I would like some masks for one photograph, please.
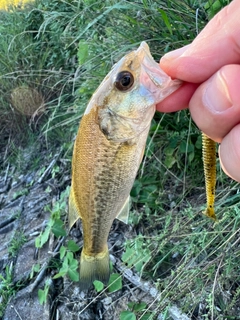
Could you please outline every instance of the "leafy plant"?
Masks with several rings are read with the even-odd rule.
[[[29,192],[28,188],[23,188],[22,190],[18,191],[13,194],[13,200],[14,200],[24,195],[27,195]]]
[[[52,279],[56,279],[68,275],[71,280],[76,282],[79,281],[79,273],[77,269],[78,269],[78,261],[74,258],[73,253],[79,251],[79,247],[74,241],[70,240],[69,240],[67,244],[67,247],[63,246],[61,246],[60,251],[60,258],[62,262],[62,265],[59,271]]]
[[[110,276],[109,281],[107,287],[107,291],[110,293],[117,291],[122,289],[122,277],[120,274],[116,273],[112,273]],[[97,292],[100,292],[104,289],[104,285],[101,281],[95,280],[93,283],[94,287]]]
[[[66,202],[65,198],[66,196],[69,192],[69,188],[68,188],[63,192],[61,193],[59,201],[55,203],[55,207],[51,210],[48,206],[47,208],[51,213],[51,215],[49,221],[48,221],[44,231],[42,231],[40,235],[36,238],[35,243],[36,248],[42,248],[44,244],[48,241],[50,234],[52,233],[57,237],[66,236],[66,232],[64,228],[64,224],[62,220],[60,219],[61,217],[62,212],[65,210],[66,206]]]
[[[48,240],[51,232],[57,237],[64,236],[66,235],[66,232],[64,228],[63,229],[64,222],[63,224],[62,220],[51,217],[47,224],[47,225],[44,231],[36,238],[35,243],[36,248],[42,248],[43,246]]]
[[[143,237],[142,236],[138,236],[138,237],[133,240],[135,241],[127,241],[125,245],[125,251],[122,256],[122,260],[126,263],[128,267],[130,267],[134,266],[140,274],[143,270],[144,265],[151,259],[151,251],[149,247],[149,241],[145,242]]]
[[[127,311],[122,311],[120,315],[120,320],[136,320],[136,316],[133,312],[126,310]]]
[[[130,302],[128,305],[128,306],[130,310],[126,310],[121,312],[120,315],[120,320],[134,320],[140,317],[140,318],[144,320],[148,320],[152,319],[152,313],[150,312],[143,312],[145,313],[141,315],[141,312],[146,309],[147,305],[145,302],[140,302],[138,303],[134,302]]]
[[[25,234],[23,232],[19,231],[17,231],[14,235],[14,236],[10,242],[8,249],[9,254],[11,257],[15,257],[17,254],[19,250],[27,240]]]
[[[44,289],[39,289],[38,292],[39,303],[42,305],[47,302],[47,298],[49,291],[52,281],[53,280],[49,279],[45,281]]]
[[[112,273],[110,276],[109,282],[108,285],[108,291],[110,292],[114,292],[119,290],[122,289],[122,278],[120,274],[116,273]]]
[[[93,283],[94,287],[96,291],[96,292],[100,292],[104,289],[104,285],[101,281],[95,280]]]
[[[12,281],[13,275],[12,265],[8,266],[6,266],[5,273],[0,274],[0,295],[1,299],[0,310],[0,317],[3,317],[4,312],[9,298],[15,294],[15,289]]]
[[[30,275],[30,279],[32,279],[35,273],[38,273],[40,271],[41,267],[39,263],[35,264],[32,266],[32,269]]]

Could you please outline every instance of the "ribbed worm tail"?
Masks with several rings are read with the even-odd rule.
[[[203,163],[204,169],[205,183],[206,193],[207,203],[207,207],[205,211],[203,213],[212,219],[216,221],[217,219],[215,213],[214,207],[215,197],[216,173],[216,143],[203,133],[202,134],[202,149]]]

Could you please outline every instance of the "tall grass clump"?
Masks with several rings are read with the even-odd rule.
[[[115,62],[128,51],[138,46],[142,40],[147,40],[157,61],[163,53],[169,50],[188,43],[196,35],[195,16],[195,11],[197,7],[195,3],[169,1],[165,3],[161,1],[152,2],[144,1],[140,3],[121,1],[60,1],[38,0],[21,10],[15,9],[8,12],[1,12],[3,24],[2,25],[0,75],[3,102],[0,111],[2,115],[2,133],[4,137],[0,146],[7,146],[7,151],[18,136],[18,142],[25,141],[28,134],[32,135],[34,129],[40,127],[46,141],[55,142],[66,136],[65,126],[69,128],[67,132],[71,135],[92,93]],[[14,108],[11,98],[12,93],[22,86],[38,92],[44,101],[44,108],[37,109],[25,118],[18,108]],[[199,30],[204,25],[206,18],[202,12],[203,19],[199,19]]]
[[[164,6],[161,2],[155,2],[151,4],[147,2],[137,3],[122,1],[42,1],[37,2],[38,6],[29,13],[27,30],[33,33],[33,38],[39,52],[43,52],[47,55],[44,66],[47,70],[53,68],[57,70],[68,70],[68,74],[60,80],[60,86],[64,78],[65,83],[70,83],[71,91],[78,98],[70,110],[73,117],[61,117],[61,114],[66,114],[66,105],[62,103],[50,113],[49,121],[45,129],[50,130],[68,123],[72,120],[77,120],[82,113],[78,106],[85,106],[91,95],[114,63],[127,52],[138,46],[143,39],[148,41],[157,60],[165,51],[187,43],[195,34],[195,24],[190,23],[195,20],[195,10],[188,5],[181,6],[173,1]],[[167,18],[165,12],[167,8],[173,17]],[[173,20],[178,16],[178,21]],[[177,12],[182,13],[177,16]]]
[[[27,6],[29,2],[32,2],[32,0],[0,0],[0,10],[13,10],[15,8],[23,8],[26,4]]]
[[[50,78],[50,73],[46,74],[42,67],[44,59],[42,55],[41,60],[32,39],[32,34],[25,31],[26,23],[27,11],[14,9],[13,11],[0,11],[1,25],[0,50],[0,101],[1,105],[0,110],[0,132],[1,138],[0,145],[0,149],[3,153],[1,160],[6,161],[16,147],[25,146],[29,141],[29,137],[34,134],[35,125],[43,112],[44,106],[48,99],[50,90],[43,82]]]

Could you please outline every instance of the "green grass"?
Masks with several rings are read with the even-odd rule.
[[[21,231],[17,231],[14,235],[14,236],[9,244],[8,251],[10,257],[16,257],[18,252],[27,240],[25,234]]]
[[[189,316],[192,316],[201,302],[205,307],[205,311],[202,315],[208,316],[212,315],[214,320],[221,316],[226,317],[237,315],[239,311],[237,302],[239,295],[239,235],[240,226],[239,222],[240,212],[238,206],[234,205],[226,209],[218,209],[219,224],[214,224],[210,221],[199,214],[200,212],[191,206],[187,208],[178,210],[176,206],[174,210],[170,210],[160,215],[149,215],[149,222],[146,218],[141,222],[145,227],[145,234],[133,239],[126,244],[126,253],[130,248],[134,248],[135,254],[131,256],[131,265],[135,265],[147,258],[146,255],[150,257],[142,272],[144,277],[150,278],[157,282],[161,297],[156,314],[163,312],[168,306],[167,299],[176,304]],[[141,239],[142,246],[136,247],[137,239]],[[142,227],[141,223],[138,227]]]
[[[61,149],[61,156],[70,162],[73,137],[77,131],[77,126],[89,99],[113,64],[128,51],[137,47],[142,40],[146,40],[156,61],[166,52],[191,42],[208,21],[218,10],[229,2],[223,0],[198,2],[192,0],[172,1],[153,1],[147,0],[139,2],[123,1],[54,1],[40,0],[33,7],[10,13],[1,12],[0,65],[0,133],[2,138],[0,142],[1,166],[5,168],[8,160],[24,162],[24,150],[37,146],[51,151]],[[239,239],[240,218],[238,184],[225,176],[218,166],[216,210],[219,222],[215,224],[203,215],[205,199],[203,167],[201,157],[201,134],[190,119],[189,113],[185,110],[174,114],[156,114],[153,121],[143,162],[131,193],[133,204],[131,219],[136,226],[137,236],[126,241],[123,259],[132,269],[137,263],[137,270],[144,278],[153,280],[157,285],[162,295],[155,313],[165,313],[168,320],[167,309],[171,303],[176,303],[192,320],[200,316],[204,319],[236,319],[240,292],[239,263]],[[26,117],[16,111],[11,104],[10,96],[13,89],[22,85],[31,86],[40,91],[44,98],[46,106],[44,113],[35,117]],[[57,166],[52,174],[60,175]],[[41,162],[35,159],[33,165],[37,166]],[[70,163],[66,175],[70,172]],[[21,142],[21,150],[17,147]]]
[[[5,309],[7,305],[9,298],[15,294],[15,289],[12,281],[13,279],[13,269],[12,264],[11,262],[10,266],[6,266],[4,275],[0,273],[0,295],[1,299],[0,310],[0,317],[3,317]]]

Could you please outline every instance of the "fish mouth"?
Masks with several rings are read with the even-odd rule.
[[[178,88],[183,82],[179,80],[174,80],[169,76],[161,69],[159,64],[154,60],[151,54],[148,46],[146,42],[142,42],[140,46],[135,52],[140,56],[142,68],[140,78],[140,83],[143,84],[154,97],[154,100],[156,104],[164,99]]]
[[[136,54],[139,56],[143,55],[143,56],[147,55],[153,59],[151,54],[150,51],[148,44],[144,41],[142,42],[141,43],[139,47],[136,51]]]

